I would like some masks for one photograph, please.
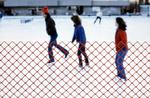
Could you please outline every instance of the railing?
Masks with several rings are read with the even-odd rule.
[[[140,42],[128,43],[129,47],[129,50],[125,58],[124,65],[127,77],[127,81],[122,81],[116,77],[117,70],[116,72],[115,58],[116,54],[115,53],[115,47],[114,42],[88,42],[86,45],[86,51],[88,55],[90,63],[89,66],[84,66],[83,70],[78,66],[77,51],[78,45],[70,43],[71,42],[66,43],[62,42],[58,43],[64,46],[68,51],[69,49],[69,54],[67,58],[64,58],[64,55],[56,49],[54,48],[55,63],[51,64],[47,64],[48,58],[47,48],[48,44],[47,42],[7,42],[3,41],[5,42],[0,42],[0,97],[3,98],[64,98],[150,98],[150,42]]]

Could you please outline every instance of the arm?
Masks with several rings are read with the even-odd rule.
[[[76,39],[77,29],[75,27],[74,32],[74,34],[72,40],[72,44]]]
[[[72,40],[72,44],[75,40],[75,34],[74,33]]]

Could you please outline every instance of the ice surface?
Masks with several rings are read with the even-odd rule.
[[[3,17],[3,18],[0,23],[0,41],[49,41],[49,37],[46,32],[45,29],[45,22],[43,17],[41,16],[15,16],[11,17],[7,16],[8,17]],[[94,24],[94,21],[96,17],[92,16],[82,16],[81,19],[82,19],[82,23],[85,29],[88,42],[89,41],[114,41],[115,32],[116,28],[115,19],[117,16],[104,16],[102,17],[102,21],[99,25],[98,20],[96,24]],[[127,31],[128,41],[149,41],[150,39],[150,29],[149,31],[150,23],[150,17],[142,16],[122,16],[126,22],[127,24]],[[56,23],[56,27],[58,32],[59,38],[58,36],[58,41],[71,41],[73,35],[73,31],[74,29],[72,21],[70,20],[70,16],[52,16],[54,19]],[[32,21],[25,23],[20,22],[23,20],[27,20],[28,19],[33,19]]]
[[[116,79],[116,67],[114,63],[115,53],[114,42],[113,44],[114,39],[116,26],[115,25],[115,18],[118,16],[103,16],[101,25],[98,22],[94,25],[94,21],[96,17],[82,16],[82,22],[86,32],[88,42],[86,46],[90,62],[90,67],[84,67],[84,69],[80,69],[78,66],[78,62],[76,53],[77,49],[77,45],[69,42],[72,38],[74,29],[72,21],[70,20],[70,16],[52,16],[56,22],[56,27],[59,35],[58,40],[59,44],[60,44],[69,50],[70,54],[65,60],[64,57],[57,49],[54,49],[55,60],[56,62],[52,64],[45,64],[48,60],[47,52],[47,48],[49,39],[50,39],[45,30],[45,24],[43,16],[19,16],[17,17],[3,17],[0,23],[0,65],[0,97],[8,98],[10,96],[15,98],[17,97],[24,98],[29,97],[42,98],[149,98],[150,94],[149,90],[150,88],[150,78],[149,74],[150,70],[149,56],[150,50],[149,44],[150,38],[150,29],[149,31],[150,23],[150,17],[138,16],[139,17],[131,16],[122,16],[125,20],[127,24],[128,45],[130,49],[126,57],[124,63],[128,81],[124,82]],[[29,22],[23,22],[27,20]]]

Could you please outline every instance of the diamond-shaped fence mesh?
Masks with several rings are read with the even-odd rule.
[[[84,65],[82,69],[79,67],[78,62],[77,51],[78,45],[70,43],[62,42],[58,43],[64,46],[68,51],[69,49],[69,54],[67,58],[64,58],[64,55],[60,52],[57,49],[53,48],[54,52],[55,62],[51,64],[47,64],[48,58],[48,54],[47,50],[48,42],[7,42],[3,41],[5,42],[0,42],[0,97],[5,98],[66,98],[150,98],[150,46],[149,42],[140,42],[128,43],[129,47],[129,50],[125,58],[124,65],[126,73],[127,79],[126,81],[122,81],[116,77],[117,72],[115,62],[115,57],[116,55],[114,42],[88,42],[86,45],[86,52],[89,58],[89,66]]]

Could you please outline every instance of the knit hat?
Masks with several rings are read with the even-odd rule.
[[[46,14],[47,12],[48,14],[48,7],[43,7],[42,10],[42,12]]]

